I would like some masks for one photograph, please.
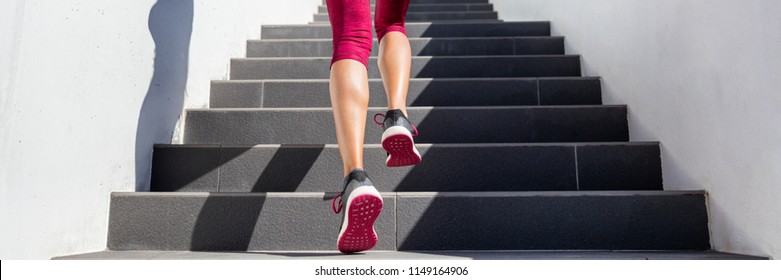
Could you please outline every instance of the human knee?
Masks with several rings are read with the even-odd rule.
[[[376,0],[375,23],[375,30],[378,40],[381,41],[384,36],[391,32],[400,32],[406,36],[405,20],[407,9],[409,4],[409,0]]]
[[[327,0],[329,15],[329,19],[332,29],[333,50],[330,68],[337,61],[343,59],[353,59],[362,63],[368,67],[368,62],[372,47],[371,19],[369,7],[369,0]]]

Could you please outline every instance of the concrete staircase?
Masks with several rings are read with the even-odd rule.
[[[386,205],[375,226],[380,239],[374,250],[407,251],[431,251],[428,257],[479,256],[486,258],[625,258],[662,252],[669,258],[747,258],[711,251],[705,193],[698,191],[665,191],[663,187],[659,142],[629,142],[626,105],[602,105],[599,77],[581,77],[580,56],[564,53],[564,37],[550,36],[550,22],[501,22],[487,0],[413,0],[409,9],[407,27],[414,57],[409,96],[409,116],[422,133],[416,139],[424,160],[419,166],[391,169],[384,166],[385,153],[379,145],[381,130],[367,119],[365,168],[383,194]],[[331,200],[340,190],[342,176],[328,94],[328,80],[331,43],[326,6],[321,6],[310,25],[262,26],[261,40],[250,40],[247,45],[247,58],[232,59],[230,81],[212,81],[211,108],[187,110],[184,144],[155,145],[150,192],[114,193],[111,199],[108,251],[89,256],[102,259],[120,255],[143,259],[126,251],[157,251],[148,257],[160,256],[160,251],[186,251],[201,257],[195,251],[307,251],[309,257],[339,257],[316,252],[335,251],[340,217],[330,211]],[[374,57],[369,71],[371,92],[369,116],[384,111],[385,96]],[[399,252],[384,256],[421,257],[413,252]],[[530,255],[528,250],[544,250],[542,254]],[[572,250],[597,253],[573,255]]]

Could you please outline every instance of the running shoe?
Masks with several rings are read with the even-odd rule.
[[[417,136],[418,132],[416,127],[410,123],[406,116],[399,109],[389,110],[384,114],[376,114],[373,121],[384,129],[381,140],[383,149],[387,152],[386,165],[390,167],[394,167],[415,165],[421,162],[421,156],[416,148],[412,137]],[[382,122],[377,121],[377,117],[384,117]]]
[[[355,169],[343,179],[343,191],[332,200],[332,210],[337,214],[343,211],[342,222],[337,241],[337,248],[344,253],[350,253],[368,250],[372,248],[376,245],[378,238],[374,229],[374,224],[382,209],[383,201],[379,193],[363,169]]]

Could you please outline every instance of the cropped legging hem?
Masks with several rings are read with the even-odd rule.
[[[368,69],[368,63],[372,48],[372,40],[370,0],[327,0],[327,5],[333,38],[333,51],[329,70],[337,60],[352,59],[362,63]],[[374,26],[379,43],[389,32],[399,32],[407,36],[404,24],[409,0],[376,0]]]

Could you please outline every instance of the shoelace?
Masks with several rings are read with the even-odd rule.
[[[385,116],[384,114],[378,113],[376,114],[375,114],[373,119],[374,123],[378,125],[382,128],[385,128],[383,123],[378,121],[377,122],[377,117],[380,116],[384,118]],[[411,124],[410,124],[414,131],[414,132],[412,135],[413,137],[418,135],[418,131],[415,125]]]
[[[332,203],[332,210],[337,214],[341,212],[342,208],[342,194],[340,194],[333,198]],[[339,200],[338,205],[339,205],[337,209],[336,203],[337,199]]]

